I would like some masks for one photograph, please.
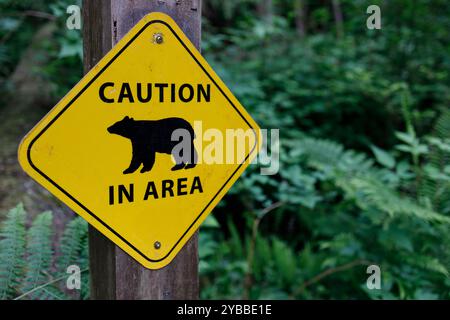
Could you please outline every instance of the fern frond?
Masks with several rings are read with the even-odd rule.
[[[315,167],[319,169],[325,170],[334,167],[338,166],[340,160],[344,154],[344,150],[343,146],[339,144],[329,140],[317,139],[308,137],[304,138],[299,142],[301,149],[308,159],[308,163]]]
[[[88,247],[88,226],[86,221],[80,217],[77,217],[69,222],[66,227],[62,236],[60,245],[61,253],[57,265],[59,272],[63,274],[67,272],[67,268],[71,265],[77,265],[82,270],[87,269],[89,264]],[[89,298],[90,292],[89,276],[86,273],[81,276],[81,285],[80,298],[84,300]]]
[[[22,287],[22,292],[27,292],[44,283],[48,280],[52,263],[52,245],[51,241],[52,233],[52,227],[53,217],[51,211],[46,211],[37,216],[28,232],[27,257],[27,272]],[[27,296],[30,299],[45,299],[49,297],[45,290],[38,290]]]
[[[299,140],[299,144],[302,151],[307,158],[310,165],[315,168],[327,172],[334,170],[344,171],[348,173],[351,172],[358,172],[368,170],[372,167],[373,161],[368,159],[364,154],[355,152],[351,150],[346,151],[342,145],[333,141],[308,137]]]
[[[444,148],[440,148],[438,144],[444,144],[445,141],[447,146],[450,139],[450,110],[445,110],[437,120],[432,133],[433,139],[438,142],[430,146],[430,152],[426,155],[426,160],[436,172],[443,172],[450,162],[450,152]],[[429,199],[433,207],[441,212],[450,210],[449,203],[450,205],[450,184],[448,181],[444,181],[430,177],[426,177],[419,189],[419,196],[422,198]]]
[[[84,232],[85,232],[84,236],[82,237],[80,257],[79,256],[80,268],[81,270],[85,270],[89,268],[89,253],[88,236],[88,232],[87,223],[83,220],[85,224]],[[80,298],[83,300],[88,300],[90,296],[90,278],[88,273],[81,274],[81,287]]]
[[[296,263],[295,253],[293,252],[292,248],[282,241],[276,238],[274,238],[272,242],[272,254],[274,263],[276,270],[280,271],[279,275],[281,282],[284,287],[290,287],[294,282],[297,268]]]
[[[77,264],[82,269],[84,269],[88,262],[87,243],[87,222],[83,219],[81,217],[77,217],[69,222],[66,227],[62,236],[60,245],[61,253],[58,263],[58,268],[61,273],[65,273],[68,267],[73,264]]]
[[[449,277],[449,272],[446,266],[440,261],[436,258],[429,256],[417,254],[415,254],[404,258],[408,264],[413,265],[426,270],[444,275],[445,277]]]
[[[433,130],[433,135],[443,139],[447,139],[450,138],[450,110],[443,110],[442,114],[441,114],[436,123]]]
[[[81,275],[81,286],[80,299],[83,300],[88,300],[90,297],[90,278],[88,273],[85,273]]]
[[[47,286],[39,290],[40,292],[40,299],[43,300],[68,300],[69,298],[62,292],[54,286]]]
[[[272,249],[269,240],[262,236],[258,234],[256,238],[255,253],[255,258],[253,264],[253,271],[255,279],[259,280],[264,279],[265,271],[269,266],[268,261],[272,261]]]
[[[380,170],[373,166],[373,162],[364,155],[350,150],[346,152],[341,145],[332,141],[312,138],[303,138],[300,142],[301,147],[310,165],[319,170],[330,173],[334,173],[333,177],[339,186],[345,190],[348,196],[353,197],[357,199],[362,197],[364,199],[358,202],[361,207],[372,206],[392,216],[397,215],[406,215],[429,221],[433,221],[449,223],[450,218],[424,206],[420,206],[416,201],[410,198],[402,196],[395,191],[395,189],[383,182],[383,176]],[[440,126],[447,128],[447,123]],[[441,131],[447,131],[441,128]]]
[[[362,197],[360,203],[364,206],[372,206],[392,216],[399,215],[404,215],[414,217],[428,221],[450,223],[450,217],[437,213],[432,210],[428,209],[417,204],[409,198],[400,196],[396,191],[388,187],[377,179],[369,177],[355,177],[348,180],[338,182],[340,186],[347,189],[348,193]],[[350,186],[353,190],[349,190]]]
[[[14,297],[16,294],[24,272],[24,258],[26,241],[25,222],[25,218],[26,214],[22,204],[20,204],[9,211],[0,233],[0,299],[8,299]]]

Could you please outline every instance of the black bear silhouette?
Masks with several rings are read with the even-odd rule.
[[[194,146],[195,133],[192,127],[186,120],[179,118],[168,118],[157,120],[141,120],[137,121],[127,116],[112,125],[107,129],[109,133],[114,134],[130,139],[132,144],[132,159],[130,165],[123,173],[127,174],[135,172],[142,164],[143,166],[140,172],[143,173],[151,170],[154,164],[156,152],[167,154],[172,154],[176,163],[172,170],[187,169],[195,167],[197,163],[197,153]],[[186,134],[182,134],[183,138],[187,135],[189,138],[189,154],[183,155],[184,148],[179,152],[175,152],[174,147],[180,143],[180,141],[173,141],[173,134],[175,130],[180,130]],[[183,146],[187,142],[183,140]]]

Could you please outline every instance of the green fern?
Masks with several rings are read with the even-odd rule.
[[[280,282],[284,288],[288,288],[293,285],[295,281],[296,271],[297,270],[296,265],[297,264],[295,255],[293,250],[287,244],[280,240],[275,237],[272,242],[272,253],[275,269],[276,270],[280,270],[279,277]]]
[[[52,261],[53,256],[52,251],[52,244],[51,240],[52,236],[52,229],[53,217],[51,212],[47,211],[40,214],[35,218],[31,227],[28,232],[27,257],[27,270],[22,290],[22,293],[26,293],[44,283],[50,280]],[[50,290],[50,288],[45,288],[45,290],[38,290],[29,294],[24,298],[33,299],[52,299],[53,295]]]
[[[308,159],[308,163],[314,167],[318,169],[326,170],[339,165],[340,160],[343,156],[344,152],[344,147],[332,141],[321,139],[317,139],[308,137],[302,139],[299,143],[303,152]]]
[[[272,261],[271,248],[269,240],[258,234],[256,239],[255,254],[255,258],[253,264],[253,271],[255,279],[260,281],[264,279],[266,269],[269,267],[269,261]]]
[[[22,204],[19,204],[18,206],[10,210],[7,215],[0,234],[1,239],[0,242],[0,299],[8,299],[14,297],[16,294],[20,285],[24,272],[24,259],[26,242],[25,219],[26,214]]]
[[[372,206],[386,213],[391,216],[400,215],[405,215],[415,217],[424,220],[429,221],[450,223],[450,217],[437,213],[430,209],[420,206],[409,198],[400,196],[396,191],[390,188],[381,182],[379,180],[369,176],[361,176],[349,180],[347,179],[338,180],[338,185],[346,189],[348,194],[358,195],[363,198],[359,202],[362,207]]]
[[[410,256],[404,257],[404,258],[407,263],[429,271],[441,274],[446,277],[449,277],[449,272],[447,267],[443,264],[436,258],[428,256],[417,254],[412,255],[414,256]]]
[[[68,223],[61,240],[61,254],[58,263],[58,267],[61,273],[65,272],[68,266],[75,264],[79,266],[82,271],[88,268],[89,261],[88,254],[88,233],[87,235],[88,226],[86,221],[79,216]],[[84,300],[88,298],[90,294],[89,289],[90,288],[89,281],[89,276],[85,275],[81,275],[81,287],[80,298]]]
[[[236,257],[240,257],[244,256],[244,252],[243,243],[238,231],[236,227],[233,223],[231,219],[228,219],[228,224],[230,232],[230,250]]]
[[[9,211],[0,233],[0,299],[52,299],[60,300],[69,298],[60,288],[67,278],[66,268],[72,264],[77,264],[82,271],[88,269],[88,252],[87,223],[80,218],[73,219],[67,226],[61,239],[61,255],[58,260],[56,272],[54,262],[54,252],[52,242],[52,226],[53,218],[51,212],[45,212],[38,215],[27,232],[25,225],[26,212],[21,204]],[[89,299],[89,275],[83,274],[81,278],[82,284],[80,298]]]
[[[88,233],[88,223],[81,218],[78,219],[81,219],[84,225],[84,236],[81,237],[81,248],[78,259],[80,268],[82,270],[89,270],[89,256]],[[89,299],[90,295],[90,278],[88,273],[81,274],[81,286],[80,299],[85,300]]]
[[[420,205],[411,198],[405,196],[401,196],[392,188],[382,181],[383,174],[380,170],[374,167],[372,161],[367,159],[365,155],[350,150],[346,152],[340,144],[330,141],[311,138],[303,138],[300,143],[310,165],[329,174],[335,179],[337,184],[346,192],[347,196],[356,198],[363,197],[359,203],[362,207],[372,206],[392,216],[397,214],[402,215],[407,215],[428,221],[450,222],[450,218]]]
[[[79,259],[81,254],[84,253],[83,250],[87,245],[87,222],[79,216],[68,223],[63,233],[61,240],[61,254],[58,263],[58,267],[61,272],[65,272],[68,266],[80,263]]]
[[[343,146],[333,141],[324,139],[318,139],[309,137],[305,137],[298,142],[303,153],[306,157],[309,165],[315,168],[329,173],[330,172],[337,170],[348,172],[359,172],[366,171],[372,168],[373,161],[368,159],[364,154],[355,152],[351,150],[344,150]]]
[[[436,172],[440,173],[444,172],[446,166],[448,166],[450,162],[450,150],[438,146],[440,145],[450,145],[450,110],[445,110],[437,120],[432,133],[433,138],[430,138],[431,143],[430,150],[426,157],[427,162]],[[426,176],[419,190],[419,196],[422,198],[428,199],[435,209],[444,212],[450,212],[450,184],[448,181],[444,181]]]

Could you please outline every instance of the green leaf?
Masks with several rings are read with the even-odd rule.
[[[394,158],[387,152],[379,148],[374,145],[372,145],[371,148],[375,156],[377,161],[382,165],[390,169],[393,169],[395,166],[396,162]]]
[[[406,143],[409,145],[411,145],[415,143],[416,139],[415,135],[413,134],[406,133],[402,132],[395,132],[396,137],[401,141]]]
[[[215,217],[211,214],[210,214],[205,220],[202,225],[202,227],[209,228],[219,228],[220,226],[218,222]]]

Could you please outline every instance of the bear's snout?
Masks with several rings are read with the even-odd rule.
[[[113,125],[109,127],[108,126],[107,131],[112,134],[116,134],[117,132],[117,127],[116,129],[115,125]]]

